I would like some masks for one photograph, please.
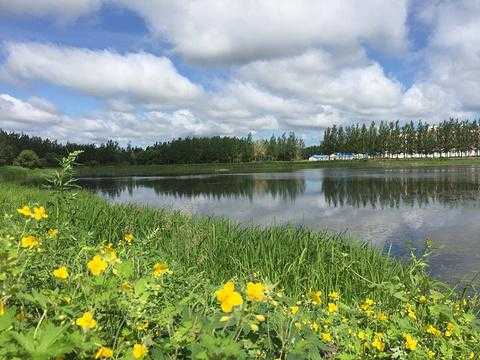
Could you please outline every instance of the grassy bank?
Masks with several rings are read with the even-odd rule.
[[[78,176],[83,177],[105,177],[128,176],[161,176],[182,175],[234,173],[267,172],[285,172],[305,169],[328,168],[406,168],[425,167],[448,166],[480,166],[480,158],[453,158],[449,159],[375,159],[367,160],[314,162],[306,161],[246,163],[230,164],[186,164],[164,165],[124,165],[98,166],[92,167],[82,166],[77,169]]]
[[[474,358],[480,349],[480,335],[476,300],[462,297],[425,275],[423,259],[415,259],[409,264],[401,263],[382,254],[377,250],[337,235],[286,227],[264,229],[240,226],[224,220],[187,216],[179,213],[124,205],[112,205],[86,192],[56,192],[6,183],[0,185],[0,249],[0,358],[22,358],[45,359],[55,358],[174,359],[328,359],[387,358],[414,359],[437,358]]]
[[[20,184],[40,184],[45,182],[45,177],[52,173],[52,169],[28,169],[17,166],[0,166],[0,182],[12,182]]]
[[[58,223],[68,223],[77,228],[79,238],[71,247],[75,252],[85,245],[97,245],[101,242],[117,243],[124,233],[130,231],[143,240],[135,245],[154,256],[160,254],[167,260],[204,274],[215,283],[220,283],[232,277],[249,276],[254,273],[274,283],[278,283],[294,296],[300,294],[311,288],[320,288],[326,292],[339,288],[347,301],[364,296],[372,283],[380,284],[395,276],[407,281],[407,266],[383,255],[378,250],[332,233],[320,233],[292,227],[278,227],[266,229],[240,226],[227,220],[188,216],[180,213],[133,206],[113,205],[87,192],[80,192],[76,201],[68,207],[52,207],[51,192],[9,184],[0,186],[0,213],[14,213],[20,204],[38,202],[46,205],[54,212]]]
[[[233,164],[229,163],[197,164],[151,165],[110,165],[90,167],[86,166],[79,166],[76,171],[78,177],[111,177],[134,176],[166,176],[212,174],[246,173],[263,172],[285,172],[306,169],[337,168],[356,168],[360,169],[377,168],[411,168],[449,166],[480,166],[480,158],[452,158],[448,159],[374,159],[368,160],[313,162],[307,161],[297,161],[249,163],[241,163]],[[0,166],[0,181],[12,181],[25,184],[38,184],[42,182],[45,176],[52,173],[53,169],[40,169],[30,170],[15,166]]]

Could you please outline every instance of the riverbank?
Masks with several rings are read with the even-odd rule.
[[[183,175],[216,174],[246,173],[257,172],[285,172],[306,169],[337,168],[406,168],[425,167],[448,166],[480,166],[480,158],[450,158],[448,159],[385,159],[320,161],[317,162],[307,161],[270,162],[226,164],[186,164],[164,165],[119,165],[90,167],[84,166],[80,166],[77,170],[78,177],[110,177],[133,176],[168,176]]]
[[[55,192],[9,183],[0,184],[0,223],[0,258],[9,262],[0,262],[0,273],[5,274],[0,303],[7,326],[0,330],[3,341],[0,354],[9,357],[57,357],[62,355],[84,358],[111,352],[117,358],[131,358],[135,349],[169,358],[257,358],[261,353],[264,358],[359,357],[369,359],[399,354],[404,358],[425,358],[433,352],[441,358],[450,354],[458,359],[480,350],[476,299],[465,298],[427,276],[424,271],[424,259],[415,259],[410,263],[402,263],[365,244],[335,234],[290,227],[261,228],[240,226],[227,220],[190,216],[172,211],[111,204],[87,192]],[[48,347],[25,346],[16,340],[16,334],[42,339],[57,334]]]
[[[12,182],[20,184],[26,184],[35,185],[41,184],[45,182],[45,178],[53,173],[54,169],[30,169],[24,168],[17,166],[0,166],[0,182]]]
[[[352,168],[359,169],[382,168],[388,169],[403,168],[412,168],[450,166],[480,166],[480,158],[443,158],[441,159],[385,159],[320,161],[316,162],[310,161],[300,161],[245,163],[185,164],[161,165],[110,165],[90,167],[86,166],[79,166],[76,170],[77,177],[112,177],[135,176],[171,176],[217,174],[249,173],[262,172],[286,172],[307,169],[338,168]],[[30,170],[15,166],[0,166],[0,181],[13,181],[26,184],[41,183],[45,177],[52,174],[55,169],[40,169]]]

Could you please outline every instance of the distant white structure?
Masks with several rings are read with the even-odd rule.
[[[329,156],[327,155],[314,155],[310,156],[308,160],[311,161],[325,161],[329,160]]]
[[[308,160],[311,161],[320,161],[339,160],[349,160],[360,159],[364,159],[368,158],[368,155],[364,154],[342,153],[338,152],[333,154],[327,155],[314,155],[310,156]]]

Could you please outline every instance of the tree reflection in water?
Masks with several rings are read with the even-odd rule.
[[[112,199],[120,197],[122,193],[128,192],[131,196],[136,188],[152,188],[157,196],[172,196],[176,199],[202,197],[213,200],[228,199],[248,199],[253,200],[255,194],[267,194],[276,199],[281,199],[285,201],[293,201],[305,192],[305,179],[301,177],[283,177],[279,176],[259,177],[253,175],[230,176],[232,175],[214,176],[165,177],[161,178],[106,178],[91,180],[81,180],[79,184],[93,191],[107,196]]]

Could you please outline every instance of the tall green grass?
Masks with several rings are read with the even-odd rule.
[[[125,232],[130,231],[141,241],[134,241],[134,245],[142,256],[154,259],[163,259],[187,270],[202,273],[213,282],[219,284],[233,277],[248,279],[254,273],[279,285],[292,295],[303,294],[310,289],[332,290],[339,289],[346,300],[360,298],[371,292],[371,286],[388,283],[393,277],[398,277],[408,286],[408,265],[387,256],[376,249],[340,235],[326,232],[316,232],[294,227],[280,227],[264,228],[240,226],[228,220],[191,216],[172,211],[151,209],[135,206],[113,205],[87,192],[79,191],[78,198],[69,205],[59,207],[52,192],[10,184],[0,184],[0,213],[16,213],[16,208],[25,203],[36,203],[45,204],[48,211],[58,213],[61,222],[73,227],[78,236],[71,239],[69,254],[84,246],[102,243],[118,243]],[[379,299],[382,295],[382,289],[373,291]]]
[[[0,182],[13,182],[23,184],[41,184],[45,182],[45,177],[52,173],[52,169],[29,169],[17,166],[0,166]]]

